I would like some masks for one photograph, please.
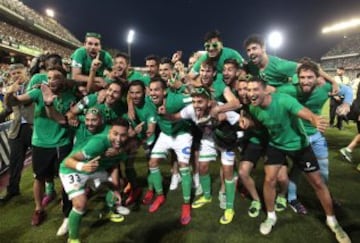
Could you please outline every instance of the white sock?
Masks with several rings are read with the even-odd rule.
[[[275,211],[274,211],[269,212],[268,210],[267,215],[267,217],[274,220],[275,222],[277,219]]]
[[[333,215],[329,216],[328,214],[326,217],[326,221],[329,226],[334,227],[338,222],[335,216]]]
[[[201,184],[200,183],[199,173],[195,173],[193,176],[194,186],[197,187]]]
[[[348,147],[346,147],[346,150],[351,153],[352,153],[352,149],[351,149]]]

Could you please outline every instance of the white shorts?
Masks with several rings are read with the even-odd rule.
[[[85,193],[85,185],[88,181],[93,180],[95,185],[108,181],[109,175],[106,171],[100,171],[90,174],[85,174],[74,172],[75,173],[65,174],[60,173],[59,175],[64,189],[65,191],[68,195],[70,200],[75,197]]]
[[[166,133],[161,132],[151,152],[151,158],[166,158],[169,149],[173,149],[175,152],[177,156],[177,160],[180,162],[185,163],[189,163],[189,161],[191,154],[192,137],[190,134],[186,133],[174,137],[164,134]]]
[[[207,136],[203,136],[203,137],[200,142],[199,161],[200,162],[204,162],[215,161],[217,156],[217,151],[216,149],[214,139],[213,141],[212,137]]]
[[[232,151],[228,151],[230,150],[223,151],[217,148],[213,139],[211,136],[204,136],[201,140],[201,142],[199,154],[199,162],[204,162],[215,161],[217,156],[218,150],[220,151],[221,155],[221,163],[224,165],[234,165],[235,157],[235,153]]]

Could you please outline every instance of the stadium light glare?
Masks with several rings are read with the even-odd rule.
[[[46,15],[49,17],[54,18],[55,16],[55,11],[53,9],[49,8],[48,7],[45,11]]]
[[[135,31],[131,29],[132,30],[129,30],[127,38],[127,43],[131,44],[132,43],[134,39]]]
[[[130,29],[127,36],[128,50],[129,61],[129,65],[131,65],[131,45],[134,39],[135,33],[136,32],[132,29]]]
[[[268,38],[268,42],[270,47],[271,48],[275,50],[279,48],[283,43],[283,36],[281,32],[277,31],[273,31],[269,34]]]
[[[334,25],[324,27],[322,30],[323,35],[324,34],[328,33],[333,32],[344,30],[351,28],[353,28],[360,27],[360,18],[353,18],[348,21],[345,21],[333,24]]]

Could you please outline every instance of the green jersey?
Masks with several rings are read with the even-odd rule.
[[[222,73],[224,64],[224,61],[227,59],[233,59],[237,60],[240,65],[244,62],[244,60],[240,54],[235,50],[230,48],[224,47],[223,48],[219,56],[216,60],[216,70],[218,73]],[[208,53],[205,53],[197,60],[192,69],[191,72],[198,74],[199,74],[200,70],[201,64],[202,63],[209,58]]]
[[[305,133],[303,125],[300,118],[296,117],[298,113],[303,107],[296,99],[286,94],[279,93],[275,93],[270,96],[272,97],[271,102],[267,107],[254,106],[250,105],[250,113],[261,123],[267,128],[269,135],[269,144],[276,148],[289,151],[299,150],[309,145],[308,139]]]
[[[51,148],[58,147],[66,145],[70,143],[70,138],[68,128],[49,118],[48,118],[45,107],[41,90],[39,89],[33,89],[27,93],[35,104],[34,117],[34,128],[32,138],[32,145],[45,148]],[[55,110],[64,115],[70,109],[70,105],[75,101],[75,97],[71,91],[65,91],[56,97],[53,103]]]
[[[249,64],[248,70],[251,75],[260,77],[270,85],[276,87],[277,87],[290,82],[292,77],[296,74],[297,64],[296,62],[291,61],[279,58],[279,57],[269,55],[269,61],[265,68],[261,70],[255,65],[250,61]]]
[[[244,136],[243,140],[245,141],[249,141],[254,144],[257,144],[262,145],[265,147],[268,143],[268,133],[266,128],[261,124],[254,117],[250,115],[249,106],[250,105],[244,105],[242,109],[245,114],[246,118],[248,116],[250,116],[253,121],[254,121],[256,125],[256,129],[250,129],[244,130]]]
[[[176,88],[169,88],[167,89],[171,92],[177,93],[181,93],[179,94],[185,93],[187,86],[184,84],[182,84],[179,88],[175,89]]]
[[[112,167],[115,164],[108,163],[108,160],[104,160],[105,156],[105,152],[112,147],[111,143],[108,134],[101,134],[93,136],[81,147],[74,147],[72,151],[69,156],[62,161],[60,165],[60,173],[64,174],[68,174],[76,172],[83,174],[91,174],[83,171],[77,171],[76,169],[72,169],[65,166],[65,160],[70,157],[79,152],[81,152],[85,159],[84,163],[85,163],[98,156],[102,156],[99,161],[99,165],[96,171],[103,171]]]
[[[156,123],[156,117],[157,115],[151,104],[151,102],[149,98],[145,98],[144,104],[140,106],[134,106],[135,110],[136,118],[134,121],[129,119],[126,114],[124,115],[126,119],[130,122],[131,125],[134,129],[139,123],[144,122],[143,128],[141,132],[137,135],[138,139],[142,140],[146,138],[146,133],[149,124],[153,124]]]
[[[34,75],[33,75],[30,80],[26,90],[27,92],[31,90],[37,86],[43,84],[43,83],[46,84],[48,83],[48,77],[46,73],[38,73]]]
[[[127,80],[130,82],[135,80],[139,80],[143,82],[146,88],[147,86],[148,88],[150,81],[150,77],[141,73],[141,72],[134,70],[133,70],[128,73]]]
[[[85,75],[89,75],[90,70],[92,61],[93,59],[95,59],[88,55],[87,51],[86,51],[85,47],[81,47],[77,49],[76,49],[72,55],[71,56],[72,61],[71,66],[74,68],[80,68],[81,70],[81,74]],[[103,50],[100,51],[100,56],[99,58],[102,63],[100,67],[98,69],[96,73],[97,78],[98,77],[103,77],[104,75],[104,71],[105,69],[109,70],[111,69],[113,64],[111,55],[107,52]]]
[[[224,91],[227,86],[226,85],[223,81],[223,77],[222,74],[217,74],[214,81],[213,82],[210,88],[213,90],[213,94],[215,101],[219,102],[226,103],[226,101],[224,95]]]
[[[190,123],[184,120],[175,121],[171,121],[167,119],[162,115],[158,114],[157,111],[158,107],[151,101],[151,106],[153,110],[156,114],[156,120],[158,124],[161,131],[167,135],[172,136],[176,136],[185,133],[189,133],[190,129]],[[183,94],[177,94],[172,92],[168,92],[166,98],[166,113],[171,114],[179,112],[183,108],[191,102],[191,97]]]
[[[87,108],[91,108],[94,107],[100,110],[101,113],[105,123],[110,123],[118,118],[123,116],[127,109],[127,106],[121,101],[116,102],[115,106],[110,107],[108,106],[104,103],[98,103],[97,101],[98,97],[98,93],[94,93],[84,97],[81,101],[76,104],[77,108],[81,111],[82,111]]]
[[[332,85],[327,82],[320,86],[316,86],[312,92],[308,94],[305,94],[298,85],[287,85],[277,88],[277,92],[281,92],[286,93],[298,99],[299,102],[310,110],[317,115],[321,115],[322,108],[328,99],[329,98],[328,94],[332,91]],[[313,135],[319,131],[307,120],[303,120],[304,127],[307,135]],[[351,93],[347,92],[348,88],[341,85],[339,94],[345,96],[347,103],[351,103],[352,98]]]
[[[105,125],[101,126],[98,131],[95,132],[97,133],[93,133],[88,130],[85,124],[85,116],[82,115],[78,117],[79,123],[78,127],[74,128],[74,133],[73,148],[78,148],[84,145],[92,136],[100,134],[108,134],[110,127],[111,126]]]

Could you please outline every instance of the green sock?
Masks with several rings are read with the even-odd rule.
[[[54,183],[52,182],[46,182],[45,185],[45,194],[48,195],[52,195],[50,194],[54,193]]]
[[[148,188],[149,190],[153,190],[154,186],[152,181],[152,177],[150,172],[149,171],[147,178]]]
[[[203,194],[206,199],[210,199],[211,197],[211,178],[209,174],[205,174],[207,175],[200,175],[200,183],[203,190]]]
[[[134,167],[130,167],[125,169],[125,174],[132,187],[132,188],[136,188],[137,186],[137,174]]]
[[[150,168],[150,172],[151,180],[157,194],[163,194],[162,179],[162,177],[160,171],[158,167],[154,167],[156,168]]]
[[[233,179],[231,180],[230,181],[225,179],[225,184],[226,202],[226,209],[233,209],[234,205],[235,193],[235,184]]]
[[[84,213],[78,211],[75,209],[73,207],[69,215],[69,238],[72,239],[78,239],[79,237],[79,230],[82,217]]]
[[[184,203],[188,203],[190,202],[191,190],[191,177],[189,167],[183,167],[179,169],[180,173],[182,177],[182,185],[183,195]]]
[[[239,176],[238,173],[239,172],[235,169],[234,168],[233,175],[234,178]]]
[[[110,190],[109,190],[106,195],[105,198],[107,208],[111,210],[112,209],[114,208],[117,202],[117,197],[114,196],[114,192]]]

